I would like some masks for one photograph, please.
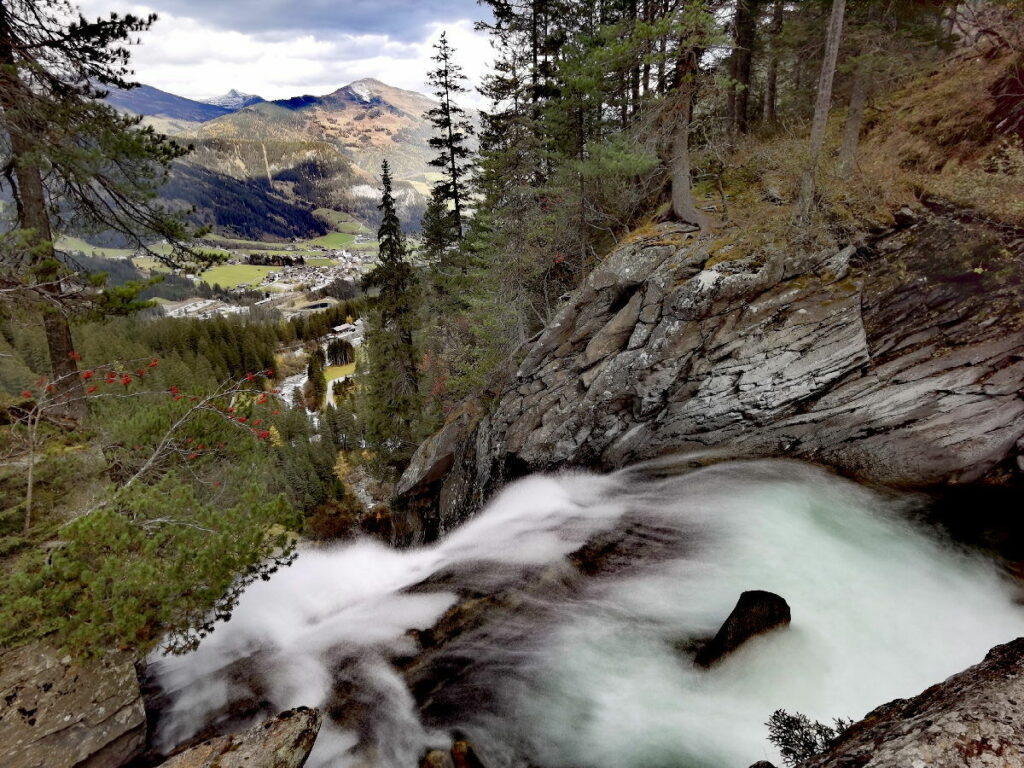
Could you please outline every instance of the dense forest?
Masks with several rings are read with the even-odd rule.
[[[679,220],[701,230],[718,261],[790,251],[793,257],[832,247],[888,224],[902,204],[935,198],[1019,221],[1020,209],[992,190],[1011,183],[1021,152],[1020,54],[1019,7],[1012,3],[921,2],[838,0],[692,2],[685,0],[487,2],[491,17],[477,26],[489,34],[497,63],[481,89],[492,105],[482,113],[478,153],[473,152],[459,55],[442,35],[430,79],[440,106],[431,112],[440,174],[422,222],[425,273],[420,275],[415,348],[422,365],[403,385],[416,390],[387,445],[398,469],[418,444],[469,396],[489,397],[501,387],[527,340],[554,318],[562,300],[610,249],[660,221]],[[985,93],[1003,93],[999,116],[990,119],[971,103]],[[944,158],[953,147],[961,159],[953,165]],[[385,391],[395,383],[381,372]]]

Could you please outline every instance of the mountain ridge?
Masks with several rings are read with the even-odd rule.
[[[204,191],[196,190],[197,204],[211,197],[209,191],[214,176],[222,177],[225,195],[242,185],[259,184],[275,197],[311,210],[320,207],[344,211],[373,224],[377,218],[378,177],[382,160],[387,159],[393,170],[401,217],[415,230],[438,173],[429,163],[435,154],[428,144],[434,129],[425,115],[437,102],[423,94],[391,86],[375,78],[361,78],[321,96],[306,94],[284,99],[255,101],[241,107],[245,99],[260,98],[231,89],[217,104],[192,101],[148,86],[119,94],[110,102],[120,109],[144,115],[146,124],[193,146],[193,152],[182,163],[203,170]],[[190,202],[188,184],[173,184],[177,201]],[[231,101],[237,108],[223,106]]]
[[[230,114],[231,109],[216,104],[193,100],[145,84],[141,84],[129,90],[111,88],[105,100],[119,110],[147,117],[165,118],[178,121],[203,122]]]

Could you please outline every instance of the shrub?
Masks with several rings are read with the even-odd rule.
[[[852,724],[852,720],[835,719],[833,727],[809,719],[806,715],[799,713],[791,714],[784,710],[780,709],[774,712],[766,724],[769,730],[769,741],[779,749],[784,763],[788,766],[796,766],[801,762],[825,751],[835,744]]]
[[[365,514],[365,510],[355,497],[349,492],[340,500],[331,500],[317,506],[315,510],[305,518],[303,530],[306,535],[315,540],[326,541],[348,538],[358,529],[361,517]]]

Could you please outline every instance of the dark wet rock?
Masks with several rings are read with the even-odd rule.
[[[1024,515],[1020,514],[1024,506],[1024,485],[1002,485],[990,483],[975,483],[938,489],[922,513],[928,521],[941,527],[955,540],[996,555],[1016,565],[1014,569],[1019,572],[1024,565]]]
[[[421,541],[443,534],[470,516],[503,484],[529,472],[567,466],[614,468],[670,454],[717,452],[718,458],[785,456],[823,463],[867,481],[914,488],[967,483],[982,479],[1019,480],[1024,430],[1024,298],[1019,281],[1004,277],[1024,240],[1009,241],[997,228],[926,212],[875,238],[865,247],[796,258],[791,253],[712,261],[708,244],[684,228],[667,224],[614,250],[569,298],[552,322],[524,348],[521,361],[486,414],[475,408],[420,447],[398,486]],[[978,248],[993,252],[983,275],[973,271]]]
[[[404,589],[403,593],[416,594],[442,592],[453,592],[462,598],[479,597],[495,593],[522,583],[524,570],[522,566],[514,564],[503,564],[492,561],[476,560],[468,560],[455,562],[440,569],[421,581]]]
[[[659,525],[654,522],[646,521],[627,515],[615,529],[597,535],[569,556],[570,562],[582,573],[589,577],[614,574],[630,569],[635,570],[640,562],[649,565],[660,561],[681,556],[696,539],[696,532],[685,534],[680,525]]]
[[[96,663],[73,663],[71,658],[43,645],[33,644],[5,652],[0,657],[0,765],[9,768],[118,768],[139,755],[145,744],[146,718],[133,660],[128,656],[116,654]]]
[[[450,750],[436,749],[430,750],[421,761],[420,768],[485,768],[483,764],[470,742],[464,738],[456,738],[453,742]]]
[[[482,762],[474,749],[468,740],[464,739],[458,739],[452,744],[451,754],[455,768],[485,768]]]
[[[454,768],[454,764],[450,752],[446,750],[435,749],[428,752],[421,761],[420,768]]]
[[[170,758],[160,768],[277,768],[301,768],[305,763],[314,744],[321,725],[321,716],[318,710],[301,707],[281,713],[276,717],[261,723],[240,734],[217,737]]]
[[[788,625],[791,621],[791,611],[785,599],[771,592],[757,590],[743,592],[734,608],[713,639],[701,648],[695,658],[695,664],[708,668],[737,649],[751,638]]]
[[[992,649],[981,663],[953,676],[910,699],[899,699],[879,707],[853,726],[825,753],[802,763],[801,768],[992,768],[1018,768],[1024,764],[1024,645],[1023,638]]]
[[[479,646],[483,644],[494,647],[491,661],[500,672],[502,652],[508,653],[510,663],[526,644],[536,641],[534,628],[544,623],[551,604],[549,600],[568,593],[582,577],[579,572],[567,565],[546,567],[527,575],[520,586],[501,588],[493,592],[462,598],[446,611],[432,627],[411,634],[418,644],[418,652],[407,660],[395,659],[396,663],[418,705],[425,724],[429,726],[445,726],[451,713],[486,710],[489,705],[487,692],[501,688],[483,683],[489,671],[480,667]]]
[[[224,735],[242,730],[252,724],[275,716],[280,709],[272,705],[267,696],[266,683],[261,672],[262,668],[270,662],[270,652],[264,649],[255,649],[252,653],[229,662],[220,671],[233,694],[218,708],[212,709],[204,727],[183,740],[175,737],[172,745],[165,742],[166,735],[160,731],[161,713],[170,708],[177,697],[186,693],[181,689],[166,689],[162,687],[159,669],[162,661],[148,663],[140,675],[142,694],[149,721],[158,725],[156,731],[150,734],[150,741],[139,765],[157,765],[166,759],[171,748],[179,752]]]
[[[396,489],[396,493],[405,495],[411,488],[403,484],[412,481],[428,484],[436,481],[443,477],[451,467],[457,454],[479,420],[481,413],[481,406],[475,401],[470,401],[462,406],[449,416],[445,424],[440,430],[425,441],[425,448],[414,456],[408,472],[403,477]]]

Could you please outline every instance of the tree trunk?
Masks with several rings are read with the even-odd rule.
[[[772,13],[772,20],[770,28],[771,38],[771,52],[769,61],[767,66],[762,119],[765,125],[772,126],[777,122],[777,89],[779,62],[777,47],[779,34],[781,33],[784,19],[784,5],[783,0],[775,0]]]
[[[814,116],[810,136],[808,161],[802,177],[796,222],[805,225],[810,221],[816,189],[815,180],[819,158],[824,144],[825,132],[832,94],[832,89],[843,25],[845,6],[845,0],[833,0],[832,9],[827,33],[825,50],[818,85]]]
[[[629,117],[629,98],[628,69],[620,73],[619,82],[620,80],[620,102],[619,106],[620,116],[620,126],[623,131],[628,127]]]
[[[31,95],[18,75],[6,10],[0,2],[0,65],[5,70],[0,79],[0,105],[6,113],[12,164],[16,181],[19,227],[28,232],[28,246],[32,255],[29,267],[34,281],[48,300],[42,311],[52,375],[53,391],[49,394],[56,406],[55,411],[74,419],[83,419],[87,413],[83,384],[78,374],[75,351],[69,323],[61,308],[62,290],[60,283],[61,271],[53,245],[49,214],[41,173],[32,159],[32,144],[25,138],[28,127],[23,125],[25,108],[31,101]]]
[[[629,113],[631,117],[635,117],[639,113],[640,95],[641,67],[640,58],[645,54],[642,45],[639,49],[634,51],[634,60],[629,69],[630,93],[631,100]],[[629,7],[631,26],[631,34],[635,32],[638,20],[639,20],[637,0],[631,0]]]
[[[753,48],[756,41],[756,21],[761,0],[737,0],[734,21],[734,40],[735,46],[730,59],[730,74],[734,82],[729,92],[729,101],[731,124],[730,128],[733,135],[749,133],[749,95],[751,83],[752,59]]]
[[[34,479],[36,455],[36,442],[38,434],[39,415],[36,411],[29,414],[28,428],[29,438],[29,445],[28,464],[26,476],[25,512],[23,522],[23,532],[26,536],[29,534],[33,518],[34,486]]]
[[[681,221],[697,225],[702,231],[711,226],[708,217],[697,208],[693,195],[691,181],[691,171],[688,144],[692,112],[693,84],[687,80],[680,84],[676,98],[678,102],[675,108],[675,114],[671,166],[672,210],[674,217]]]
[[[532,59],[531,76],[531,101],[535,106],[538,102],[539,96],[539,80],[540,76],[539,63],[539,54],[540,44],[539,35],[538,4],[539,0],[532,0],[531,5],[530,30],[531,38],[531,55]],[[534,115],[536,119],[536,108]]]
[[[645,37],[645,41],[642,50],[642,55],[643,59],[641,76],[642,88],[642,97],[645,99],[649,95],[651,86],[651,64],[650,60],[653,52],[653,46],[650,37]],[[647,0],[644,4],[644,9],[643,18],[646,23],[652,22],[652,14],[653,8],[651,0]]]
[[[857,150],[868,96],[868,90],[870,78],[867,65],[863,58],[857,63],[853,78],[849,107],[839,154],[839,172],[842,177],[847,178],[852,174],[856,163]]]

